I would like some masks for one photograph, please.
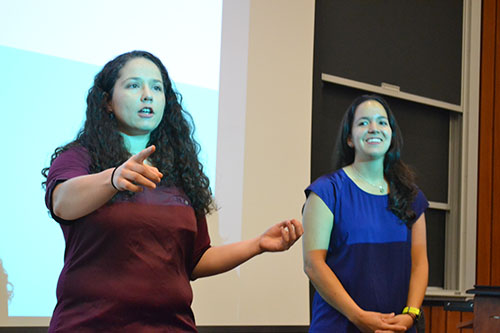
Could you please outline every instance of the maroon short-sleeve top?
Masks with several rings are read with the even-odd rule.
[[[68,179],[89,174],[90,156],[85,148],[73,147],[61,154],[51,165],[48,177],[45,202],[55,220],[60,223],[66,243],[63,268],[57,286],[57,303],[50,325],[49,332],[196,332],[194,316],[191,310],[192,294],[190,283],[191,273],[203,254],[211,246],[205,218],[197,218],[187,196],[179,188],[160,186],[153,190],[147,189],[130,197],[119,195],[112,201],[88,215],[73,221],[66,221],[54,215],[52,208],[52,193],[55,186]]]

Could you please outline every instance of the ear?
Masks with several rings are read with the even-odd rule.
[[[114,111],[113,110],[111,101],[107,101],[109,102],[106,102],[105,107],[107,113],[109,114],[113,114]]]
[[[347,144],[350,148],[354,148],[354,144],[353,144],[351,136],[350,135],[347,139]]]
[[[108,93],[104,92],[104,97],[103,104],[107,113],[110,114],[114,113],[113,112],[112,103],[111,98],[110,98]]]

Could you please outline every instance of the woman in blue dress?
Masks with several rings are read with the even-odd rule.
[[[420,309],[428,282],[428,266],[426,244],[425,210],[429,206],[426,198],[414,183],[414,175],[400,159],[402,137],[395,119],[386,101],[377,95],[363,95],[354,100],[344,116],[337,141],[335,172],[320,177],[305,190],[307,198],[303,213],[304,233],[304,269],[316,290],[313,303],[310,332],[415,332],[414,324],[420,316]]]

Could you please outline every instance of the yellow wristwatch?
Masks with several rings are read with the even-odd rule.
[[[415,321],[418,321],[421,316],[422,311],[421,310],[421,309],[413,307],[405,307],[402,312],[402,314],[408,314],[416,316],[414,318]]]

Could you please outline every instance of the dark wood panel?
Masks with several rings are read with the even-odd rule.
[[[425,332],[430,332],[431,324],[432,323],[431,308],[430,306],[426,306],[422,307],[424,313],[425,321]]]
[[[492,194],[493,136],[494,85],[495,83],[495,39],[496,13],[496,4],[495,0],[484,0],[483,5],[482,38],[481,82],[480,120],[479,141],[478,198],[477,243],[476,283],[482,285],[489,285],[491,281],[490,277],[491,259],[491,236],[492,202]]]
[[[425,325],[425,330],[426,332],[430,332],[431,326],[432,317],[431,316],[431,307],[429,306],[423,306],[422,309],[423,313],[424,311]]]
[[[494,119],[494,126],[493,131],[494,135],[493,150],[493,202],[492,223],[491,234],[492,238],[491,243],[491,285],[500,285],[500,255],[500,238],[500,175],[500,116],[500,56],[499,52],[500,46],[500,12],[497,0],[496,17],[496,34],[495,38],[496,42],[495,57],[495,78]]]
[[[461,333],[472,332],[472,329],[463,329],[461,330],[456,327],[460,324],[464,322],[473,320],[473,312],[445,311],[443,306],[423,306],[422,309],[424,313],[425,319],[425,333]]]
[[[432,319],[431,323],[430,332],[434,333],[441,332],[445,332],[446,328],[446,312],[445,312],[443,307],[433,306],[431,309],[431,313]]]
[[[461,321],[461,312],[457,311],[446,311],[446,333],[460,333],[460,331],[457,327],[457,326]]]
[[[468,322],[472,321],[474,317],[473,312],[462,312],[461,315],[461,322]],[[466,329],[462,329],[461,333],[464,333],[473,332],[473,330],[472,328],[468,328]]]

